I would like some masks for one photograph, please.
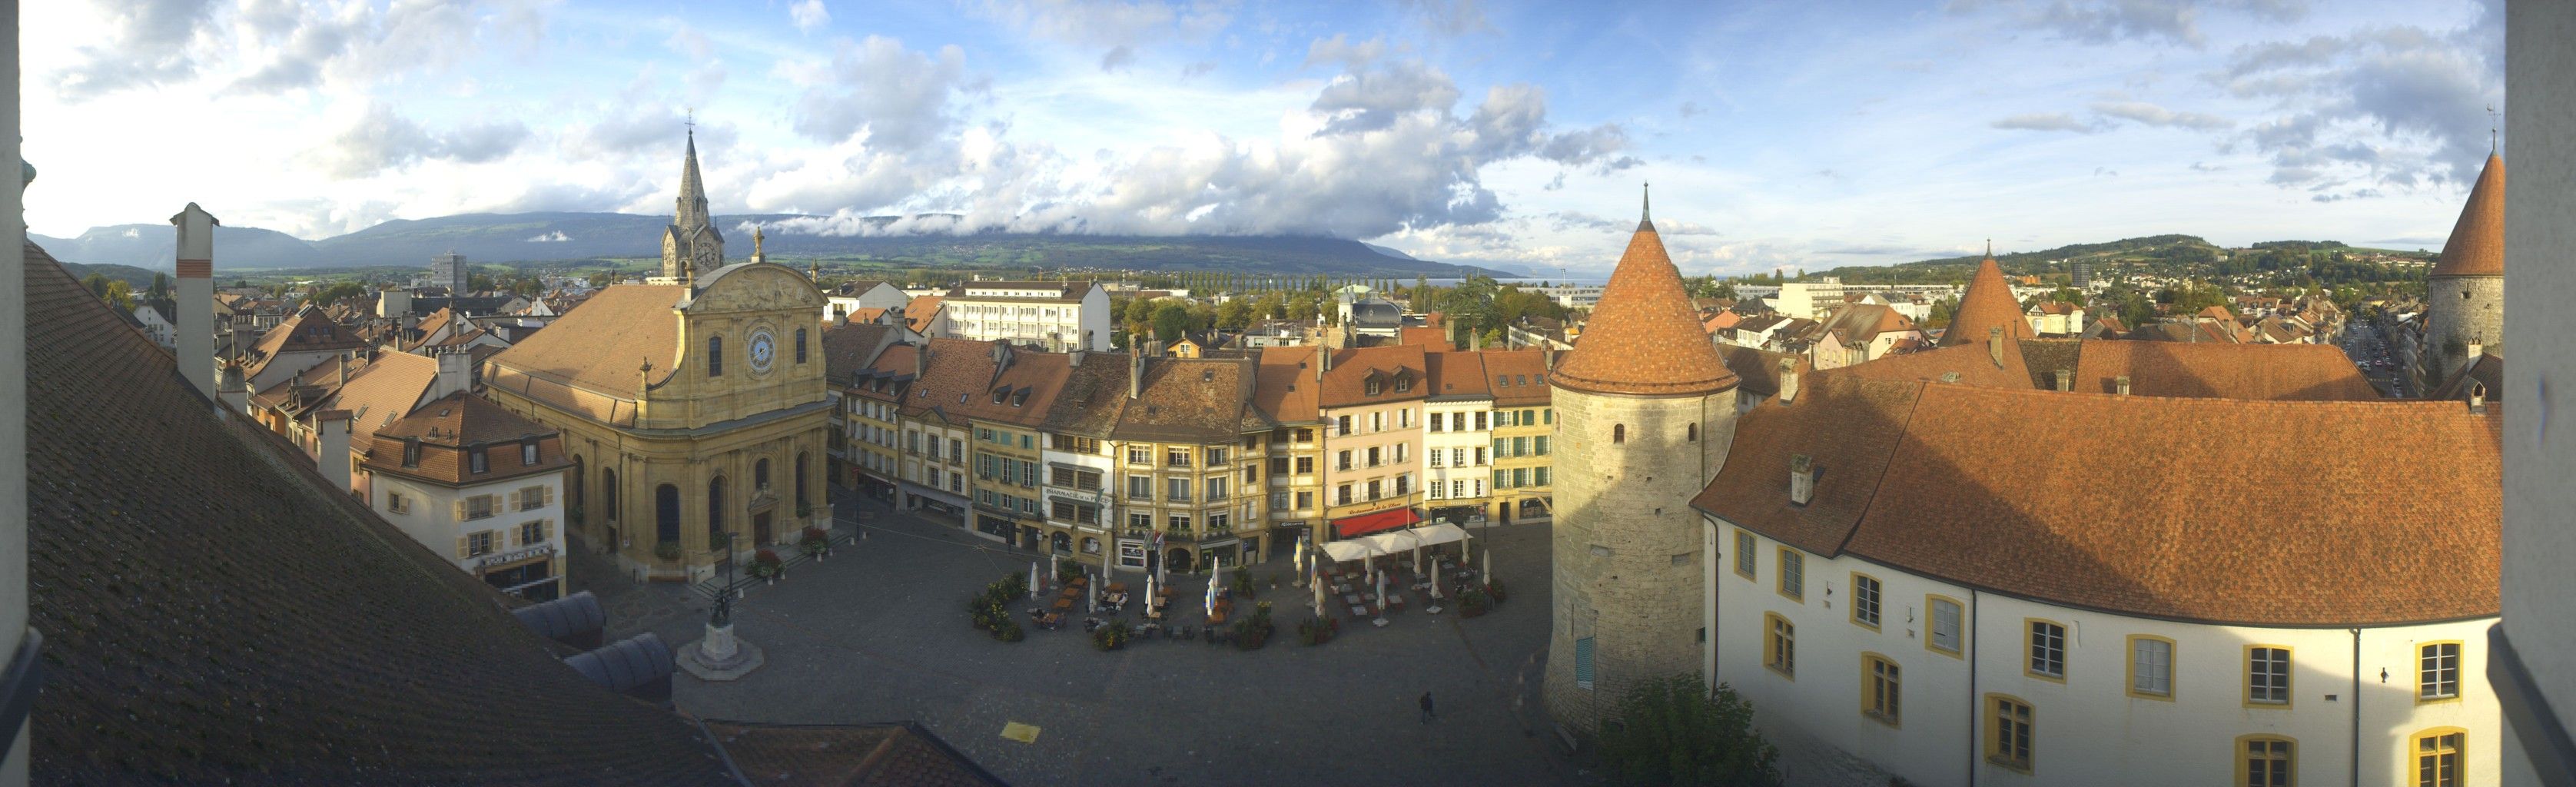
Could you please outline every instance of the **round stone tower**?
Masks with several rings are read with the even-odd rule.
[[[1549,374],[1557,447],[1553,536],[1553,628],[1543,688],[1545,703],[1554,719],[1590,732],[1631,683],[1698,670],[1702,663],[1703,545],[1700,518],[1689,502],[1720,469],[1734,428],[1736,376],[1728,370],[1698,322],[1681,279],[1651,223],[1649,211],[1630,241],[1574,350]]]
[[[2418,378],[2427,389],[2441,384],[2474,358],[2471,347],[2497,348],[2503,344],[2505,167],[2499,156],[2491,154],[2469,196],[2439,259],[2428,276],[2425,344],[2419,349]]]

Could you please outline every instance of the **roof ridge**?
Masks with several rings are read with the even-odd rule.
[[[1879,478],[1873,482],[1873,489],[1883,485],[1897,464],[1897,457],[1902,452],[1904,442],[1912,437],[1913,422],[1920,408],[1928,383],[1917,381],[1891,381],[1900,384],[1912,386],[1904,422],[1898,426],[1898,437],[1889,444],[1887,461],[1882,463]],[[1851,516],[1849,527],[1844,528],[1842,536],[1835,544],[1834,555],[1838,556],[1845,552],[1876,504],[1878,495],[1872,494],[1863,506]],[[1856,379],[1857,383],[1891,382]]]

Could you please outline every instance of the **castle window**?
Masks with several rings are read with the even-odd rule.
[[[1699,435],[1698,425],[1695,422],[1686,426],[1686,440],[1690,442],[1697,442]]]
[[[1625,433],[1625,429],[1624,424],[1614,425],[1613,440],[1614,444],[1624,443]]]
[[[2291,651],[2286,647],[2257,645],[2247,647],[2247,690],[2245,701],[2248,706],[2268,706],[2285,707],[2290,704],[2290,667]]]
[[[1989,694],[1987,706],[1987,758],[1989,762],[2026,773],[2032,771],[2034,742],[2034,712],[2032,706],[2015,698],[1998,694]]]
[[[2027,624],[2027,641],[2028,661],[2026,672],[2031,676],[2054,680],[2063,681],[2065,675],[2066,639],[2064,626],[2051,622],[2042,620],[2029,620]]]
[[[2243,766],[2238,771],[2244,778],[2238,783],[2246,787],[2287,787],[2293,783],[2294,744],[2290,739],[2271,736],[2248,736],[2239,739]]]
[[[1853,573],[1852,580],[1851,618],[1854,623],[1874,629],[1879,628],[1881,617],[1882,585],[1876,578],[1863,574]]]
[[[1766,613],[1764,617],[1766,633],[1765,666],[1786,677],[1794,678],[1795,662],[1795,625],[1779,615]]]
[[[2130,654],[2129,679],[2129,696],[2144,698],[2170,700],[2173,696],[2173,672],[2175,641],[2166,638],[2146,635],[2135,635],[2128,638]]]
[[[1786,598],[1803,601],[1803,555],[1790,547],[1781,547],[1776,554],[1779,572],[1777,591]]]
[[[2461,642],[2425,643],[2419,647],[2419,701],[2459,699]]]
[[[1864,654],[1863,695],[1863,712],[1866,717],[1892,727],[1899,726],[1901,707],[1900,697],[1901,675],[1900,667],[1891,660],[1876,654]]]
[[[2423,787],[2458,787],[2462,782],[2462,764],[2465,732],[2457,727],[2443,727],[2417,733],[2413,738],[2415,743],[2413,754],[2417,768],[2417,784]]]

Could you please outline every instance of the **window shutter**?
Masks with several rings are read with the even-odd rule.
[[[454,517],[456,521],[465,521],[468,513],[468,508],[467,499],[461,498],[454,503]]]
[[[556,489],[551,486],[542,487],[541,506],[550,505],[554,505],[556,494]]]
[[[1575,670],[1577,687],[1588,690],[1593,688],[1596,677],[1594,659],[1594,638],[1586,637],[1575,641]]]
[[[457,557],[461,560],[469,557],[469,537],[459,537],[457,540]]]
[[[521,493],[516,491],[507,493],[505,506],[501,507],[505,510],[519,510],[521,501]]]

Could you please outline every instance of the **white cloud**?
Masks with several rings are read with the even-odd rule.
[[[790,7],[790,15],[795,26],[802,31],[811,31],[828,25],[831,17],[821,0],[803,0]]]
[[[954,131],[958,121],[952,103],[956,93],[982,91],[983,80],[967,77],[962,48],[952,45],[940,48],[935,55],[911,50],[895,39],[872,35],[862,41],[838,40],[830,63],[803,68],[805,89],[796,102],[791,127],[809,139],[832,144],[865,130],[872,147],[907,152],[928,145]]]
[[[2150,103],[2129,101],[2125,102],[2097,102],[2090,106],[2092,110],[2101,115],[2133,121],[2150,126],[2175,127],[2206,131],[2224,130],[2235,126],[2233,121],[2211,114],[2173,111]]]
[[[527,242],[541,243],[560,242],[567,242],[573,239],[561,230],[557,230],[549,233],[544,233],[524,239]]]
[[[1990,125],[1997,129],[2043,131],[2061,131],[2088,134],[2101,130],[2099,126],[2081,121],[2066,113],[2024,113],[2013,115],[1993,121]]]

